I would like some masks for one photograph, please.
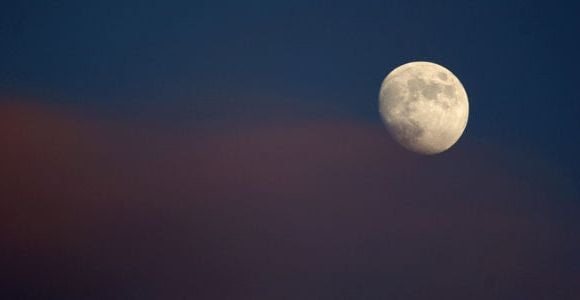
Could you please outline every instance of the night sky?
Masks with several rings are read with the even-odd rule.
[[[580,77],[579,6],[570,1],[290,1],[44,1],[3,1],[0,10],[0,299],[164,299],[258,299],[402,299],[580,299]],[[384,127],[378,111],[378,95],[381,82],[391,69],[410,61],[432,61],[448,68],[461,80],[469,96],[470,114],[466,130],[457,144],[443,154],[423,156],[409,152],[395,143]]]

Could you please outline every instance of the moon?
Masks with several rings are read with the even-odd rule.
[[[420,61],[407,63],[396,68],[387,75],[381,85],[379,99],[379,110],[386,127],[395,140],[405,148],[414,152],[427,155],[440,153],[448,149],[456,143],[463,133],[467,125],[469,110],[468,96],[462,84],[454,74],[443,66],[433,63]]]

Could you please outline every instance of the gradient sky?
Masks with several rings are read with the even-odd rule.
[[[580,160],[579,81],[578,4],[529,1],[144,1],[7,1],[0,9],[0,271],[0,292],[7,299],[576,299],[580,298]],[[385,75],[396,66],[420,59],[445,65],[460,78],[470,98],[470,117],[465,134],[453,148],[439,156],[425,157],[406,152],[391,140],[378,115],[378,90]]]

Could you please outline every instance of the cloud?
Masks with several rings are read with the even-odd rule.
[[[410,299],[576,298],[578,271],[570,267],[579,244],[572,239],[562,209],[553,207],[574,197],[541,163],[524,166],[511,154],[465,137],[456,148],[435,157],[419,157],[395,146],[382,128],[374,124],[328,120],[273,121],[267,126],[232,123],[201,130],[180,128],[171,130],[142,124],[124,124],[91,119],[74,113],[5,101],[0,107],[0,182],[0,229],[3,258],[2,290],[7,296],[46,299],[165,299],[184,298],[207,299]]]

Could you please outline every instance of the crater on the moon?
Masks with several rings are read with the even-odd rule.
[[[418,78],[408,79],[407,84],[409,89],[414,95],[421,94],[428,99],[437,99],[437,94],[441,92],[442,89],[440,84],[429,82],[428,84],[425,79]]]
[[[400,124],[396,125],[398,134],[398,139],[404,142],[410,144],[415,144],[418,140],[423,134],[425,130],[414,120],[409,120],[408,124]]]

